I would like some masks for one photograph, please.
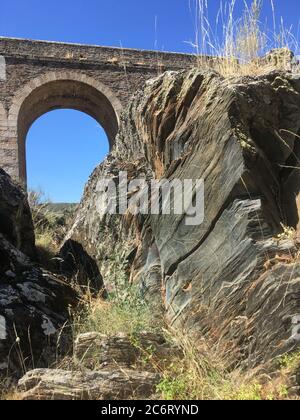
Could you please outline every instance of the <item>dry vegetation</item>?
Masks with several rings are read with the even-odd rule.
[[[60,206],[52,204],[49,200],[45,198],[45,194],[39,190],[34,191],[32,190],[28,192],[28,200],[31,209],[36,239],[36,245],[40,262],[47,268],[51,269],[53,265],[53,261],[67,232],[67,228],[74,215],[76,205],[64,205]]]
[[[220,7],[214,23],[209,19],[210,13],[208,0],[190,0],[191,13],[195,16],[195,41],[190,43],[198,55],[201,68],[213,68],[225,77],[250,75],[251,76],[264,74],[275,69],[291,70],[291,63],[292,59],[290,51],[298,55],[299,49],[298,37],[294,32],[294,27],[286,28],[283,18],[276,19],[274,0],[268,0],[272,19],[272,23],[261,20],[263,0],[253,0],[250,5],[244,0],[229,0],[224,2],[220,0]],[[267,53],[275,49],[282,49],[280,56],[272,59],[263,59]],[[242,14],[237,17],[236,12],[238,3],[245,5]],[[296,59],[292,70],[299,73],[300,69],[296,64]],[[208,60],[202,56],[218,57],[217,59]]]
[[[299,398],[290,391],[290,378],[299,369],[300,363],[300,353],[285,356],[277,361],[276,374],[270,376],[254,372],[247,372],[240,370],[228,371],[226,368],[226,360],[220,351],[209,348],[203,342],[203,346],[196,346],[185,336],[178,336],[178,333],[171,331],[172,336],[175,336],[183,351],[184,357],[180,359],[174,359],[169,368],[163,372],[163,378],[158,387],[161,398],[165,400],[271,400],[290,400]]]
[[[183,357],[176,355],[166,364],[153,359],[153,367],[161,375],[162,379],[157,388],[157,398],[164,400],[272,400],[298,399],[290,391],[290,377],[300,368],[300,353],[286,355],[274,362],[275,375],[269,376],[259,374],[255,371],[246,373],[241,370],[229,371],[227,367],[226,355],[218,348],[207,346],[205,339],[196,345],[188,336],[168,327],[163,315],[143,299],[137,286],[130,284],[128,280],[126,263],[124,259],[115,257],[115,280],[117,284],[107,300],[93,297],[89,292],[82,295],[82,310],[74,314],[74,339],[79,333],[98,332],[110,336],[122,332],[132,336],[134,341],[135,334],[142,331],[156,331],[165,335],[166,339],[170,341],[175,341],[182,351]],[[151,361],[153,356],[149,353],[142,356]]]
[[[78,333],[97,332],[110,336],[122,332],[132,335],[134,343],[135,333],[143,331],[156,331],[164,334],[167,340],[175,341],[182,351],[183,357],[174,356],[168,363],[161,364],[158,360],[153,360],[153,368],[163,377],[157,388],[156,398],[163,400],[289,400],[298,398],[290,392],[290,379],[300,367],[300,353],[284,356],[276,361],[274,367],[275,375],[271,376],[264,375],[253,372],[247,373],[241,370],[228,371],[226,367],[226,358],[219,349],[209,348],[204,341],[196,346],[187,336],[167,327],[163,317],[153,318],[153,309],[139,297],[137,290],[134,286],[127,286],[127,300],[122,300],[113,295],[107,302],[101,299],[91,298],[90,294],[83,296],[84,307],[82,311],[74,315],[74,338]],[[152,360],[152,353],[142,355],[148,362]],[[68,365],[70,369],[70,360]]]

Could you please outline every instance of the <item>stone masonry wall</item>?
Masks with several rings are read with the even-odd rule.
[[[0,38],[0,54],[6,58],[7,68],[7,79],[6,83],[0,81],[0,100],[4,105],[8,109],[15,92],[27,81],[49,70],[74,70],[82,72],[99,80],[113,90],[122,101],[126,102],[133,92],[148,79],[155,76],[165,70],[176,70],[185,69],[195,64],[196,59],[194,55],[137,50],[62,43]]]
[[[192,55],[137,50],[40,41],[0,38],[0,55],[5,56],[6,66],[6,80],[0,80],[0,166],[17,180],[26,182],[26,168],[25,143],[27,132],[30,126],[41,114],[40,109],[45,113],[52,109],[69,107],[88,113],[97,119],[100,124],[108,126],[103,128],[108,132],[109,138],[114,137],[116,122],[113,127],[109,127],[109,121],[117,118],[131,96],[146,80],[150,79],[167,70],[177,70],[186,69],[196,64],[196,57]],[[57,84],[55,92],[45,89],[45,85],[53,87],[56,80],[66,80],[74,82],[70,93],[66,94],[67,86],[61,86],[65,91],[60,98],[57,92],[61,89]],[[43,93],[30,102],[30,95],[44,86]],[[83,85],[88,85],[95,90],[85,94]],[[102,121],[100,113],[105,113]]]

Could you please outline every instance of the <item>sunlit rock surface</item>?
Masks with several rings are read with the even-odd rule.
[[[79,242],[97,262],[104,279],[105,287],[110,288],[109,259],[115,251],[127,252],[132,281],[139,284],[146,298],[163,306],[170,324],[193,335],[197,341],[200,336],[219,344],[227,355],[229,365],[251,367],[266,362],[285,351],[295,348],[299,342],[300,288],[297,229],[299,225],[299,169],[295,169],[300,155],[298,136],[300,132],[300,78],[287,73],[276,72],[257,78],[224,79],[215,73],[196,69],[188,72],[169,72],[147,83],[142,91],[136,93],[121,119],[121,127],[111,154],[93,173],[87,185],[75,222],[66,239]],[[106,215],[104,209],[104,198],[98,187],[99,180],[104,177],[117,180],[120,171],[127,171],[129,180],[134,178],[203,179],[205,183],[205,220],[199,226],[186,226],[185,215],[155,216]],[[282,231],[282,225],[292,226],[296,231],[286,230],[289,234],[276,238]]]

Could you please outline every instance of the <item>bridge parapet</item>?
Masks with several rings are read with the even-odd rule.
[[[126,66],[139,68],[144,67],[156,68],[160,65],[170,69],[185,69],[196,64],[196,55],[190,54],[142,50],[117,47],[108,47],[70,43],[66,43],[47,41],[40,41],[12,38],[6,38],[0,37],[0,54],[12,58],[19,59],[45,61],[73,62],[80,63],[99,64],[111,66]]]

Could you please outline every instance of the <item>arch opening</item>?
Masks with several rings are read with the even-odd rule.
[[[107,136],[103,128],[91,117],[84,113],[68,109],[59,109],[45,114],[38,118],[29,129],[26,139],[27,185],[28,189],[37,192],[43,193],[41,198],[48,200],[54,203],[78,203],[81,199],[84,187],[91,173],[98,164],[105,159],[109,151],[109,144]]]
[[[122,107],[120,102],[111,91],[100,83],[86,76],[79,74],[68,74],[52,72],[32,81],[27,85],[16,95],[15,100],[11,108],[8,120],[12,131],[15,129],[17,137],[18,157],[18,176],[19,180],[23,185],[27,186],[26,151],[26,139],[30,128],[37,119],[50,111],[61,109],[69,109],[83,112],[96,120],[104,130],[108,138],[111,149],[119,126],[119,115]]]

